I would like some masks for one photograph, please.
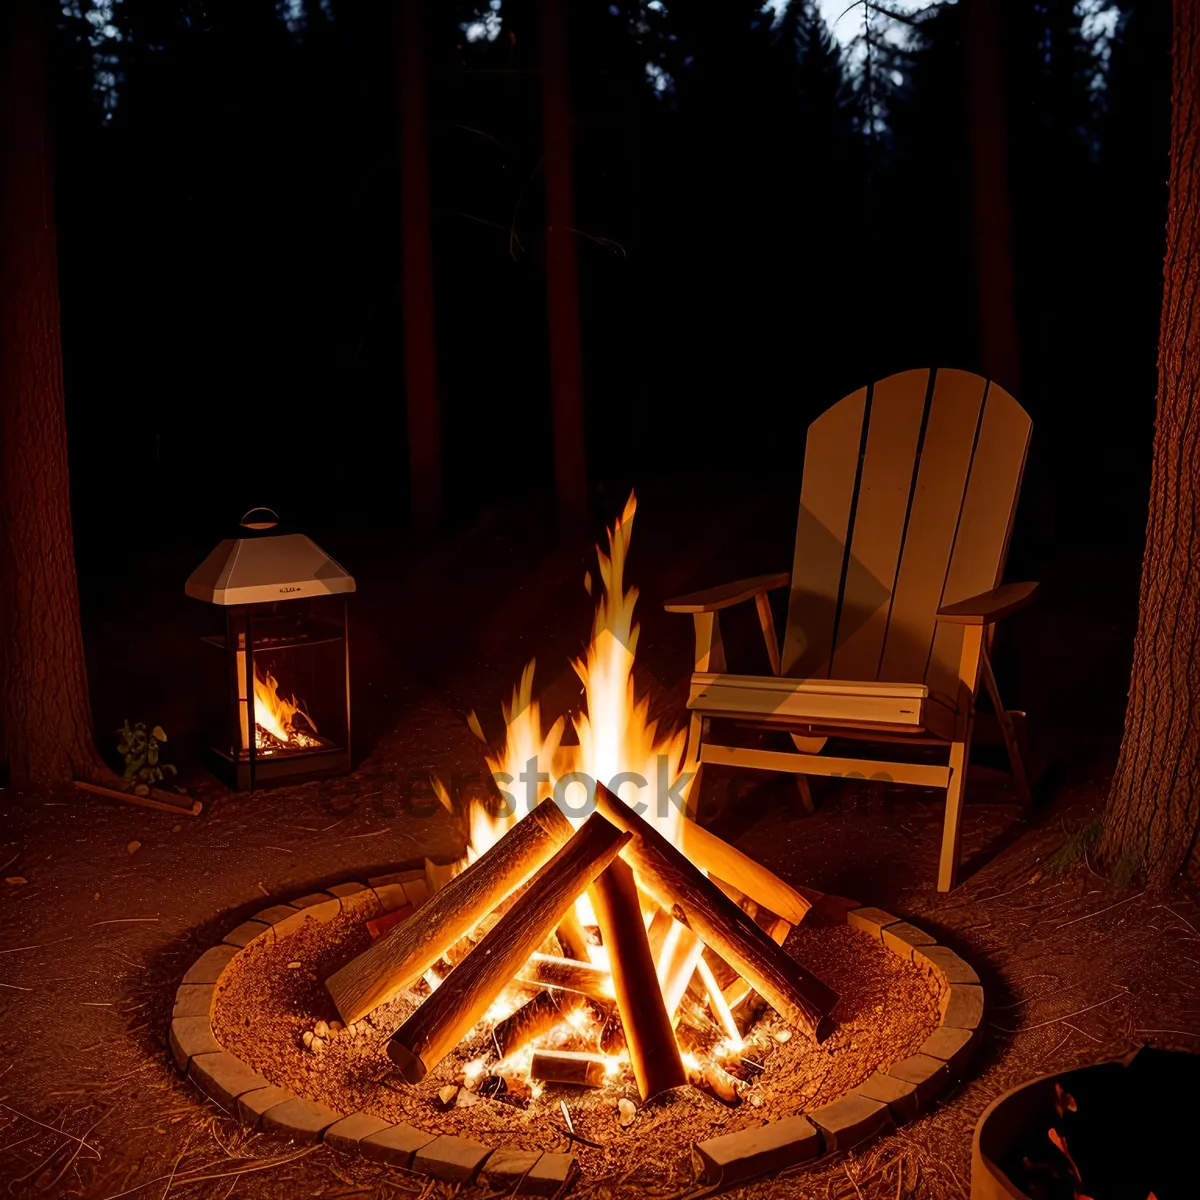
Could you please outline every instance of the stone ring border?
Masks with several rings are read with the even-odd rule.
[[[211,1011],[225,970],[241,951],[259,938],[287,938],[310,919],[327,922],[344,911],[365,920],[409,906],[415,908],[428,897],[424,871],[415,869],[353,881],[266,908],[244,921],[192,964],[176,992],[168,1043],[178,1069],[209,1098],[253,1129],[275,1132],[299,1142],[321,1142],[376,1162],[421,1172],[441,1181],[466,1185],[477,1182],[518,1195],[554,1196],[566,1191],[580,1174],[573,1154],[488,1146],[454,1135],[429,1133],[405,1124],[395,1124],[361,1111],[344,1115],[273,1084],[220,1045],[211,1028]],[[889,951],[921,968],[938,990],[940,1022],[915,1054],[897,1062],[825,1106],[694,1144],[704,1183],[730,1186],[848,1149],[915,1117],[963,1073],[981,1038],[984,998],[978,975],[968,963],[919,928],[884,910],[801,888],[820,915],[834,923],[844,923],[882,942]]]

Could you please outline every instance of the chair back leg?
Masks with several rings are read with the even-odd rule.
[[[1021,750],[1021,739],[1014,720],[1015,714],[1004,708],[991,665],[989,656],[986,652],[982,655],[980,667],[982,679],[997,717],[1009,761],[1012,776],[1019,800],[1024,807],[1029,808],[1032,804],[1032,797]]]
[[[950,777],[947,788],[946,809],[938,874],[938,892],[948,892],[956,885],[960,863],[964,796],[974,712],[975,691],[978,684],[983,644],[984,626],[963,626],[963,641],[960,659],[957,712],[949,759]]]

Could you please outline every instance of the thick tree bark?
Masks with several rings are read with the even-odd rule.
[[[1147,542],[1143,561],[1139,617],[1124,736],[1105,816],[1101,852],[1109,867],[1125,877],[1140,871],[1152,885],[1168,885],[1186,866],[1200,830],[1200,117],[1200,0],[1175,0],[1171,149],[1164,291],[1160,330],[1158,396]]]
[[[569,48],[565,24],[566,0],[541,0],[541,29],[542,107],[546,209],[546,258],[550,377],[556,497],[564,512],[578,517],[586,511],[587,491],[579,288],[570,139],[571,105],[567,65]]]
[[[443,499],[441,444],[435,332],[427,101],[421,0],[398,0],[401,154],[402,307],[405,397],[410,469],[410,490],[413,524],[428,532],[440,525]]]
[[[69,495],[67,446],[61,362],[60,320],[44,31],[34,0],[19,0],[8,14],[0,106],[0,300],[0,459],[3,537],[0,541],[0,586],[2,590],[4,691],[3,730],[11,781],[16,786],[47,786],[106,775],[95,748],[82,641]]]

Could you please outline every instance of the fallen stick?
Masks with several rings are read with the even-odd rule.
[[[151,797],[143,797],[116,789],[76,780],[73,785],[78,789],[87,792],[138,806],[176,814],[196,816],[202,811],[202,803],[198,800],[193,801],[187,806],[168,802],[154,797],[164,795],[160,792],[152,792]]]
[[[686,1077],[658,979],[642,914],[637,885],[629,865],[617,858],[592,885],[591,898],[611,967],[612,983],[621,1017],[624,1040],[643,1102],[667,1090],[685,1085]]]
[[[784,952],[759,926],[653,827],[599,782],[595,785],[596,811],[617,827],[637,836],[621,851],[637,875],[639,884],[674,918],[686,926],[751,984],[787,1021],[809,1033],[819,1044],[832,1032],[833,1024],[829,1015],[837,1001],[837,994]]]
[[[352,1024],[415,983],[424,972],[495,908],[502,900],[538,871],[571,838],[571,824],[550,799],[535,808],[468,868],[442,884],[413,915],[327,979],[324,983],[344,1023]]]
[[[681,821],[683,855],[696,866],[735,888],[746,896],[784,918],[792,925],[800,924],[812,904],[796,889],[728,843],[689,819]]]
[[[611,1002],[615,997],[613,978],[609,971],[588,962],[535,952],[516,972],[516,979],[523,983],[577,993],[600,1001]]]
[[[510,984],[521,966],[554,929],[566,910],[628,843],[631,837],[595,813],[557,854],[541,868],[524,893],[463,962],[458,965],[436,991],[413,1012],[387,1043],[387,1054],[407,1082],[419,1083],[484,1015],[495,997]]]
[[[529,1075],[533,1080],[588,1087],[602,1086],[606,1077],[606,1061],[604,1057],[593,1053],[547,1050],[536,1050],[533,1056]]]

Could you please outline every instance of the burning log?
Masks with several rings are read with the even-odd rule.
[[[541,992],[495,1026],[493,1036],[498,1055],[503,1059],[514,1053],[550,1029],[565,1017],[553,992]]]
[[[723,989],[724,1000],[730,1010],[737,1007],[752,993],[753,989],[745,979],[739,977]],[[766,931],[776,944],[782,946],[792,928],[784,919],[772,917]]]
[[[682,822],[682,850],[687,859],[697,867],[730,885],[754,901],[782,917],[792,925],[800,924],[812,905],[800,893],[760,864],[754,861],[728,843],[692,821],[685,818]]]
[[[604,1056],[592,1053],[548,1050],[536,1050],[533,1056],[530,1073],[532,1079],[541,1081],[589,1087],[601,1086],[606,1079],[607,1064]]]
[[[534,952],[515,974],[520,982],[543,987],[578,993],[597,1000],[611,1003],[614,998],[613,978],[608,971],[591,963]]]
[[[838,995],[794,960],[675,847],[599,781],[594,788],[597,811],[620,829],[638,835],[622,852],[636,873],[640,884],[663,907],[743,976],[786,1020],[810,1033],[817,1042],[823,1041],[833,1029],[830,1014]]]
[[[649,943],[656,962],[657,976],[665,1007],[673,1025],[677,1023],[680,1003],[705,947],[696,934],[660,908],[652,920],[648,931]]]
[[[711,967],[702,955],[697,964],[697,976],[703,987],[713,1015],[724,1030],[726,1035],[736,1046],[741,1044],[741,1035],[730,1008],[720,987]]]
[[[568,909],[555,933],[566,958],[587,961],[588,955],[587,949],[588,941],[584,928],[573,909]]]
[[[614,861],[591,887],[591,898],[612,969],[612,983],[622,1020],[623,1036],[643,1102],[662,1092],[687,1082],[656,972],[644,923],[637,885],[630,867],[620,859]]]
[[[534,809],[467,869],[442,885],[410,918],[326,980],[326,987],[346,1025],[357,1021],[420,979],[424,972],[515,889],[546,864],[571,837],[571,825],[551,799]]]
[[[591,816],[563,848],[541,868],[524,893],[471,953],[401,1026],[387,1044],[387,1053],[405,1080],[415,1084],[451,1050],[487,1010],[490,1004],[558,923],[569,906],[611,862],[631,838],[598,814]],[[521,822],[492,849],[502,847],[525,822]]]

